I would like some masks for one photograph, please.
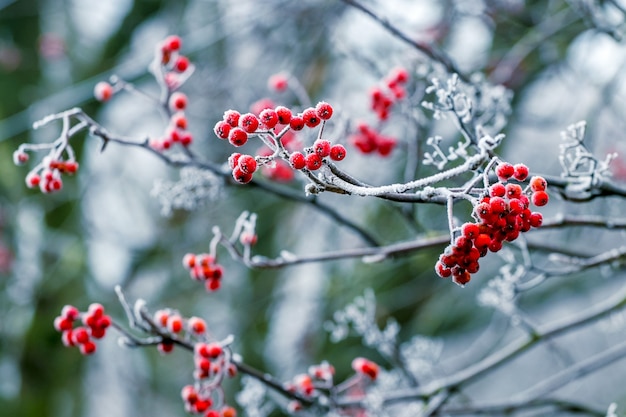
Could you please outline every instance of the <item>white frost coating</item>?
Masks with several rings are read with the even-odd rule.
[[[266,417],[275,409],[273,403],[267,401],[267,390],[264,384],[253,378],[244,375],[241,380],[242,388],[236,396],[237,403],[242,407],[245,416],[250,417]]]
[[[480,291],[477,298],[480,305],[494,308],[509,316],[514,314],[516,309],[515,296],[515,285],[526,272],[525,268],[521,265],[509,265],[503,266],[500,270],[501,274],[490,281],[487,286]]]

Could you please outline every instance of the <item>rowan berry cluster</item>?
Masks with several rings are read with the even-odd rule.
[[[49,156],[45,156],[39,165],[29,172],[25,178],[26,184],[29,188],[34,188],[39,187],[40,191],[44,193],[50,193],[59,191],[63,188],[62,174],[66,174],[73,175],[78,171],[79,165],[75,160],[71,159],[67,160],[55,159]],[[28,161],[28,155],[22,149],[18,149],[14,154],[14,161],[17,164],[22,164]]]
[[[217,291],[220,287],[223,274],[223,267],[216,262],[215,256],[208,254],[198,254],[188,253],[183,258],[183,265],[189,272],[192,279],[203,282],[207,291],[212,292]]]
[[[360,122],[357,127],[357,133],[353,134],[349,139],[350,143],[353,145],[363,153],[368,154],[376,152],[383,157],[387,156],[392,152],[398,142],[395,138],[381,134],[377,130],[363,122]]]
[[[290,153],[285,149],[286,144],[283,140],[289,132],[302,130],[306,127],[314,128],[330,119],[334,113],[331,105],[325,102],[320,102],[314,107],[310,107],[299,113],[294,114],[292,110],[284,106],[262,109],[258,116],[253,113],[242,114],[234,110],[229,110],[225,112],[222,120],[216,123],[214,130],[217,137],[229,141],[233,146],[240,147],[247,143],[250,135],[263,136],[264,141],[270,148],[270,152],[264,152],[256,157],[247,154],[233,153],[229,158],[229,165],[232,170],[233,179],[241,183],[247,183],[251,181],[254,173],[259,166],[277,162],[276,157],[283,157],[287,155],[290,166],[297,170],[307,169],[312,171],[321,168],[325,157],[335,161],[342,161],[346,155],[346,148],[340,144],[332,145],[330,141],[323,139],[317,139],[311,147],[305,148],[303,152],[297,151]]]
[[[409,79],[409,72],[404,68],[399,67],[391,70],[382,81],[382,86],[378,86],[371,89],[370,94],[371,104],[371,108],[376,114],[379,120],[388,120],[391,109],[396,102],[406,97],[406,92],[405,85]]]
[[[211,407],[214,405],[210,393],[206,393],[199,390],[193,385],[186,385],[181,391],[181,396],[185,404],[186,411],[193,414],[202,414],[206,417],[236,417],[237,414],[235,409],[227,405],[222,406],[219,410]]]
[[[530,185],[524,190],[520,184],[508,181],[513,179],[520,183],[526,180],[529,173],[527,168],[524,164],[513,165],[506,163],[500,163],[495,170],[499,180],[488,188],[488,195],[481,198],[474,208],[473,216],[477,221],[464,223],[460,229],[460,235],[446,248],[436,264],[435,269],[438,275],[444,278],[452,276],[454,282],[462,286],[469,282],[472,274],[479,270],[479,259],[485,256],[489,251],[496,252],[501,249],[505,241],[511,242],[518,238],[520,233],[529,231],[533,227],[540,227],[543,219],[541,213],[531,211],[529,207],[531,202],[536,206],[542,206],[548,203],[548,195],[545,190],[547,185],[546,181],[541,177],[533,177],[530,181]]]
[[[335,370],[333,366],[324,360],[321,364],[310,366],[307,373],[298,374],[285,384],[285,389],[290,392],[298,394],[308,398],[313,397],[317,388],[329,388],[333,385],[333,381]]]
[[[69,305],[64,306],[60,316],[56,317],[54,321],[54,326],[56,330],[62,333],[62,341],[65,346],[70,347],[78,347],[80,351],[83,355],[90,355],[96,351],[96,345],[92,339],[100,339],[105,336],[106,331],[110,326],[112,322],[110,316],[106,315],[103,306],[97,303],[91,304],[86,312],[80,312],[76,307]],[[82,323],[80,326],[74,327],[76,322]]]

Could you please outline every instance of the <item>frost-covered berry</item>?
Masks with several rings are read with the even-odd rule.
[[[496,168],[496,174],[500,180],[505,181],[512,177],[514,174],[515,170],[514,166],[508,163],[500,163]]]
[[[238,127],[239,119],[241,115],[238,111],[234,110],[228,110],[226,111],[225,111],[222,119],[232,127]]]
[[[306,165],[306,163],[305,156],[300,152],[295,151],[291,154],[289,158],[289,162],[292,168],[299,170],[303,169]]]
[[[284,92],[288,87],[288,76],[282,73],[278,73],[280,74],[275,74],[269,77],[268,82],[268,86],[269,88],[278,92]]]
[[[180,55],[176,60],[174,64],[174,66],[175,70],[182,73],[188,69],[190,63],[188,58],[184,56]]]
[[[301,115],[297,115],[293,116],[292,114],[292,116],[289,123],[291,129],[295,130],[293,131],[298,131],[303,129],[305,125],[305,121]]]
[[[254,114],[250,113],[246,113],[239,118],[239,127],[248,133],[252,133],[256,131],[259,125],[259,120]]]
[[[330,149],[330,158],[335,161],[340,161],[344,159],[347,153],[346,149],[343,145],[339,144],[334,144]]]
[[[530,181],[530,187],[533,192],[541,191],[545,191],[547,187],[547,182],[543,177],[539,176],[533,176]]]
[[[264,127],[268,129],[272,129],[279,123],[279,118],[277,112],[273,109],[265,109],[259,114],[259,118]]]
[[[547,204],[549,200],[549,195],[544,191],[538,191],[533,193],[531,198],[532,202],[534,205],[539,207],[543,206]]]
[[[311,153],[306,156],[305,159],[306,168],[313,171],[319,169],[322,165],[322,158],[316,153]]]
[[[206,327],[206,322],[202,319],[198,317],[190,317],[187,323],[188,329],[192,332],[196,334],[202,334],[206,331],[207,325]]]
[[[229,166],[232,170],[233,169],[237,166],[238,166],[238,162],[239,158],[243,155],[240,153],[233,153],[229,156],[228,160]]]
[[[325,102],[320,102],[316,105],[315,109],[316,113],[319,118],[323,120],[327,120],[331,118],[333,113],[333,108],[329,103]]]
[[[244,184],[249,183],[252,179],[253,174],[244,172],[239,166],[237,166],[233,169],[232,174],[233,178],[238,182]]]
[[[229,141],[232,145],[237,147],[242,146],[247,142],[248,138],[248,134],[242,129],[238,127],[234,128],[232,128],[229,133],[228,139]]]
[[[94,88],[94,96],[98,101],[105,102],[109,100],[113,95],[113,88],[108,82],[101,81],[96,84]]]
[[[367,359],[360,357],[356,357],[352,362],[352,368],[358,373],[366,376],[373,380],[377,378],[379,371],[378,365],[374,362]]]
[[[529,170],[527,166],[523,164],[516,164],[514,167],[514,172],[513,176],[516,180],[521,181],[525,181],[529,174]]]
[[[187,97],[184,93],[180,92],[175,92],[170,96],[169,103],[169,107],[171,111],[175,112],[184,110],[187,106]]]
[[[278,117],[278,122],[281,124],[285,124],[285,125],[290,123],[292,116],[292,111],[288,108],[283,106],[279,106],[275,108],[276,113]]]
[[[254,157],[250,155],[241,155],[238,160],[237,164],[239,167],[244,173],[251,174],[255,172],[257,168],[257,163]]]
[[[180,49],[182,45],[182,41],[180,37],[176,35],[171,35],[167,37],[166,37],[164,41],[163,42],[163,47],[169,51],[176,51]]]
[[[328,140],[320,139],[319,139],[314,142],[313,147],[314,152],[320,156],[322,158],[326,157],[326,156],[330,155],[331,144]]]
[[[319,125],[321,121],[321,119],[317,114],[316,110],[313,108],[308,108],[303,111],[302,116],[304,122],[307,127],[311,128],[315,127]]]

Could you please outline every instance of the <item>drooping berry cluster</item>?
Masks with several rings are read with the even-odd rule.
[[[214,130],[217,137],[229,141],[233,146],[240,147],[247,143],[250,135],[263,135],[267,143],[276,149],[263,150],[256,158],[251,155],[234,153],[229,157],[229,163],[234,179],[241,183],[246,183],[252,180],[252,176],[260,165],[278,164],[276,157],[281,155],[280,149],[285,149],[288,133],[292,131],[300,131],[305,127],[314,128],[331,118],[333,114],[333,109],[331,105],[325,102],[320,102],[314,107],[307,108],[303,112],[295,114],[289,108],[282,106],[262,109],[258,116],[253,113],[242,114],[234,110],[229,110],[225,112],[222,120],[216,123]],[[344,146],[339,144],[332,145],[329,140],[319,139],[309,148],[288,154],[289,165],[294,169],[299,170],[303,169],[318,170],[323,164],[323,160],[327,157],[335,161],[342,161],[346,155],[346,150]]]
[[[529,207],[531,200],[535,206],[545,205],[548,201],[545,178],[534,177],[525,191],[520,184],[507,181],[512,178],[520,182],[525,181],[528,175],[528,168],[521,164],[515,166],[505,163],[500,163],[496,169],[496,173],[500,181],[495,183],[489,187],[487,196],[483,197],[475,207],[473,215],[476,221],[463,224],[461,228],[461,232],[454,242],[446,248],[436,264],[435,269],[438,275],[444,278],[452,276],[454,282],[460,285],[464,285],[470,281],[471,275],[479,270],[479,259],[485,256],[489,251],[496,252],[501,249],[505,241],[511,242],[518,238],[519,234],[541,225],[543,217],[540,212],[532,212]],[[527,197],[530,192],[531,198]]]
[[[193,414],[202,414],[206,417],[237,417],[236,409],[227,405],[222,406],[219,410],[212,408],[214,404],[210,394],[200,391],[193,385],[185,385],[181,391],[181,396],[184,402],[186,411]]]
[[[39,187],[40,191],[44,193],[50,193],[59,191],[63,188],[62,174],[72,175],[76,173],[80,165],[73,159],[64,160],[51,158],[50,156],[46,156],[39,165],[29,172],[25,178],[26,184],[29,188]],[[21,148],[14,152],[14,162],[17,164],[22,164],[28,161],[28,154]]]
[[[394,138],[389,136],[383,135],[376,130],[365,123],[362,122],[357,125],[357,132],[350,137],[349,140],[353,145],[363,153],[368,154],[376,152],[383,157],[388,156],[393,151],[398,141]]]
[[[405,86],[409,78],[408,71],[404,68],[399,67],[391,70],[388,74],[382,81],[382,86],[378,86],[371,89],[370,93],[371,103],[371,108],[380,120],[388,120],[391,109],[394,103],[407,96]]]
[[[206,290],[211,292],[216,291],[220,288],[223,274],[223,267],[217,263],[215,257],[209,254],[196,254],[188,253],[183,258],[183,265],[189,272],[192,279],[199,281],[204,282]]]
[[[100,339],[105,336],[106,331],[110,326],[112,322],[110,316],[106,315],[103,306],[98,303],[91,304],[86,312],[81,312],[75,307],[67,304],[62,310],[61,315],[55,318],[54,322],[54,326],[56,330],[62,333],[62,341],[65,346],[72,347],[78,347],[80,351],[83,355],[90,355],[96,351],[96,345],[93,340]],[[74,328],[76,322],[82,323]]]
[[[180,53],[182,45],[182,41],[180,37],[176,35],[170,35],[163,40],[157,48],[154,62],[159,64],[151,69],[154,73],[158,72],[157,79],[162,80],[167,88],[171,91],[178,89],[184,83],[194,70],[193,65],[188,58]]]

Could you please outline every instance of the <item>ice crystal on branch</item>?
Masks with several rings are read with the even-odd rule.
[[[152,197],[156,197],[161,205],[161,214],[164,216],[170,216],[174,210],[178,209],[183,210],[192,211],[202,207],[219,197],[222,185],[222,180],[212,172],[198,168],[192,167],[181,168],[179,181],[171,181],[160,179],[155,181],[151,193]]]
[[[361,336],[365,345],[374,348],[384,356],[388,357],[392,356],[396,348],[397,336],[401,328],[396,321],[392,319],[388,320],[384,329],[381,330],[376,323],[376,302],[374,294],[371,289],[367,289],[363,296],[359,296],[342,310],[337,311],[333,316],[334,321],[329,321],[325,323],[325,328],[330,334],[331,341],[336,343],[348,337],[351,329],[359,336]]]
[[[407,342],[403,343],[400,347],[400,353],[402,360],[409,372],[421,382],[425,380],[433,378],[434,366],[439,359],[443,350],[443,341],[433,339],[419,335],[416,335]]]
[[[526,269],[521,265],[511,265],[507,264],[500,269],[500,275],[491,280],[486,287],[482,289],[478,295],[478,303],[483,306],[494,308],[509,316],[514,315],[516,308],[516,285],[526,272]]]
[[[275,408],[272,403],[267,402],[267,390],[265,385],[256,379],[245,376],[241,378],[242,389],[236,396],[236,400],[243,410],[245,416],[252,417],[267,417]]]

